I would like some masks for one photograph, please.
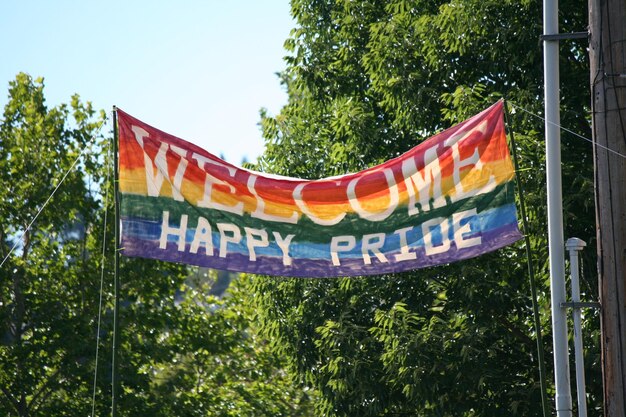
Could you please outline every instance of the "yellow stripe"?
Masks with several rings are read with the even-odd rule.
[[[495,186],[509,181],[515,176],[510,158],[500,160],[483,164],[481,169],[474,168],[462,170],[460,174],[462,190],[467,193],[477,190],[493,181]],[[120,189],[121,193],[147,196],[146,174],[143,168],[136,169],[122,169],[120,173]],[[213,201],[228,206],[234,206],[240,202],[244,202],[244,211],[250,213],[257,209],[257,201],[253,196],[245,195],[234,195],[228,192],[223,192],[214,187],[211,196]],[[337,204],[313,204],[307,205],[307,210],[314,216],[324,220],[332,220],[342,213],[352,213],[353,210],[346,198],[345,203]],[[183,179],[181,190],[186,201],[195,206],[204,199],[204,184],[200,185],[195,182]],[[383,192],[372,198],[360,198],[359,203],[364,210],[374,213],[385,210],[389,206],[390,200],[389,193]],[[265,213],[288,218],[294,211],[301,215],[300,209],[294,204],[275,203],[270,200],[265,200]],[[441,187],[443,196],[454,198],[456,193],[455,185],[452,176],[448,176],[442,179]],[[159,196],[172,198],[172,186],[168,180],[164,179]],[[399,185],[399,205],[408,204],[408,194],[403,183]],[[428,196],[432,198],[437,196]]]

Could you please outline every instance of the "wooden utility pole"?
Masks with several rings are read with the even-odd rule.
[[[604,390],[604,412],[606,417],[626,417],[626,0],[589,0],[590,44],[590,66],[595,172],[599,287],[601,307],[602,359]]]

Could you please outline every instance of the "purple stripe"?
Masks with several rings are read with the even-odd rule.
[[[307,277],[327,277],[373,275],[396,272],[428,267],[457,261],[470,258],[493,251],[513,243],[522,238],[515,222],[502,227],[481,233],[482,244],[467,248],[457,249],[452,241],[449,251],[439,254],[426,256],[424,249],[420,248],[415,251],[417,259],[406,261],[395,261],[395,255],[399,252],[384,253],[390,262],[381,263],[373,256],[371,265],[365,265],[362,259],[356,258],[346,259],[340,258],[341,265],[335,267],[329,260],[309,259],[292,259],[291,266],[284,266],[282,257],[257,256],[257,261],[250,261],[248,256],[237,253],[229,253],[224,259],[217,256],[206,256],[201,249],[198,254],[190,254],[188,244],[184,252],[179,252],[176,243],[168,242],[166,249],[159,249],[159,241],[145,240],[124,236],[122,240],[122,252],[125,256],[149,258],[226,270],[280,276]]]

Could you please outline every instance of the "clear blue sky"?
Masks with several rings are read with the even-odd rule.
[[[97,109],[109,110],[115,105],[147,123],[196,144],[217,155],[223,154],[228,161],[238,165],[244,157],[253,162],[262,152],[263,144],[258,125],[260,108],[264,107],[275,115],[286,102],[286,96],[275,73],[283,69],[283,43],[293,26],[288,0],[180,0],[172,1],[124,0],[95,1],[89,0],[3,0],[0,4],[0,107],[6,105],[8,83],[20,71],[45,78],[47,103],[51,106],[70,101],[71,94],[78,93],[84,101],[91,101]]]

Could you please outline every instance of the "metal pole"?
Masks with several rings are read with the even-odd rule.
[[[559,40],[544,39],[544,80],[547,192],[549,255],[553,336],[555,386],[556,390],[555,403],[558,417],[572,417],[572,402],[569,381],[568,342],[566,312],[561,306],[566,297],[564,257],[564,243],[562,203],[561,160],[560,147],[559,80]],[[543,0],[543,17],[544,35],[558,35],[558,0]]]
[[[574,340],[575,356],[575,363],[577,387],[578,417],[587,417],[586,391],[584,367],[583,346],[582,338],[581,311],[580,307],[573,307],[572,313],[573,317]],[[566,243],[566,248],[569,252],[570,258],[571,288],[571,302],[575,304],[580,302],[579,276],[579,252],[586,246],[585,242],[577,238],[569,238]]]
[[[514,166],[516,173],[516,179],[520,211],[522,218],[528,269],[532,301],[534,325],[536,335],[537,351],[537,356],[539,367],[540,385],[543,417],[547,417],[551,414],[549,410],[549,404],[547,392],[547,382],[545,361],[544,357],[543,340],[537,296],[536,283],[529,234],[528,218],[526,214],[524,191],[519,172],[520,170],[514,133],[512,126],[507,104],[505,101],[504,111],[506,126],[508,127]]]
[[[119,265],[120,261],[119,256],[119,238],[120,236],[118,183],[119,176],[118,169],[118,139],[117,116],[117,110],[115,106],[113,108],[113,115],[114,143],[113,147],[114,161],[114,184],[115,220],[114,229],[115,233],[114,256],[114,301],[113,324],[112,370],[112,396],[111,413],[112,417],[117,417],[117,396],[119,384],[118,370],[119,354],[118,356],[119,342],[119,319],[118,315],[119,305]]]

